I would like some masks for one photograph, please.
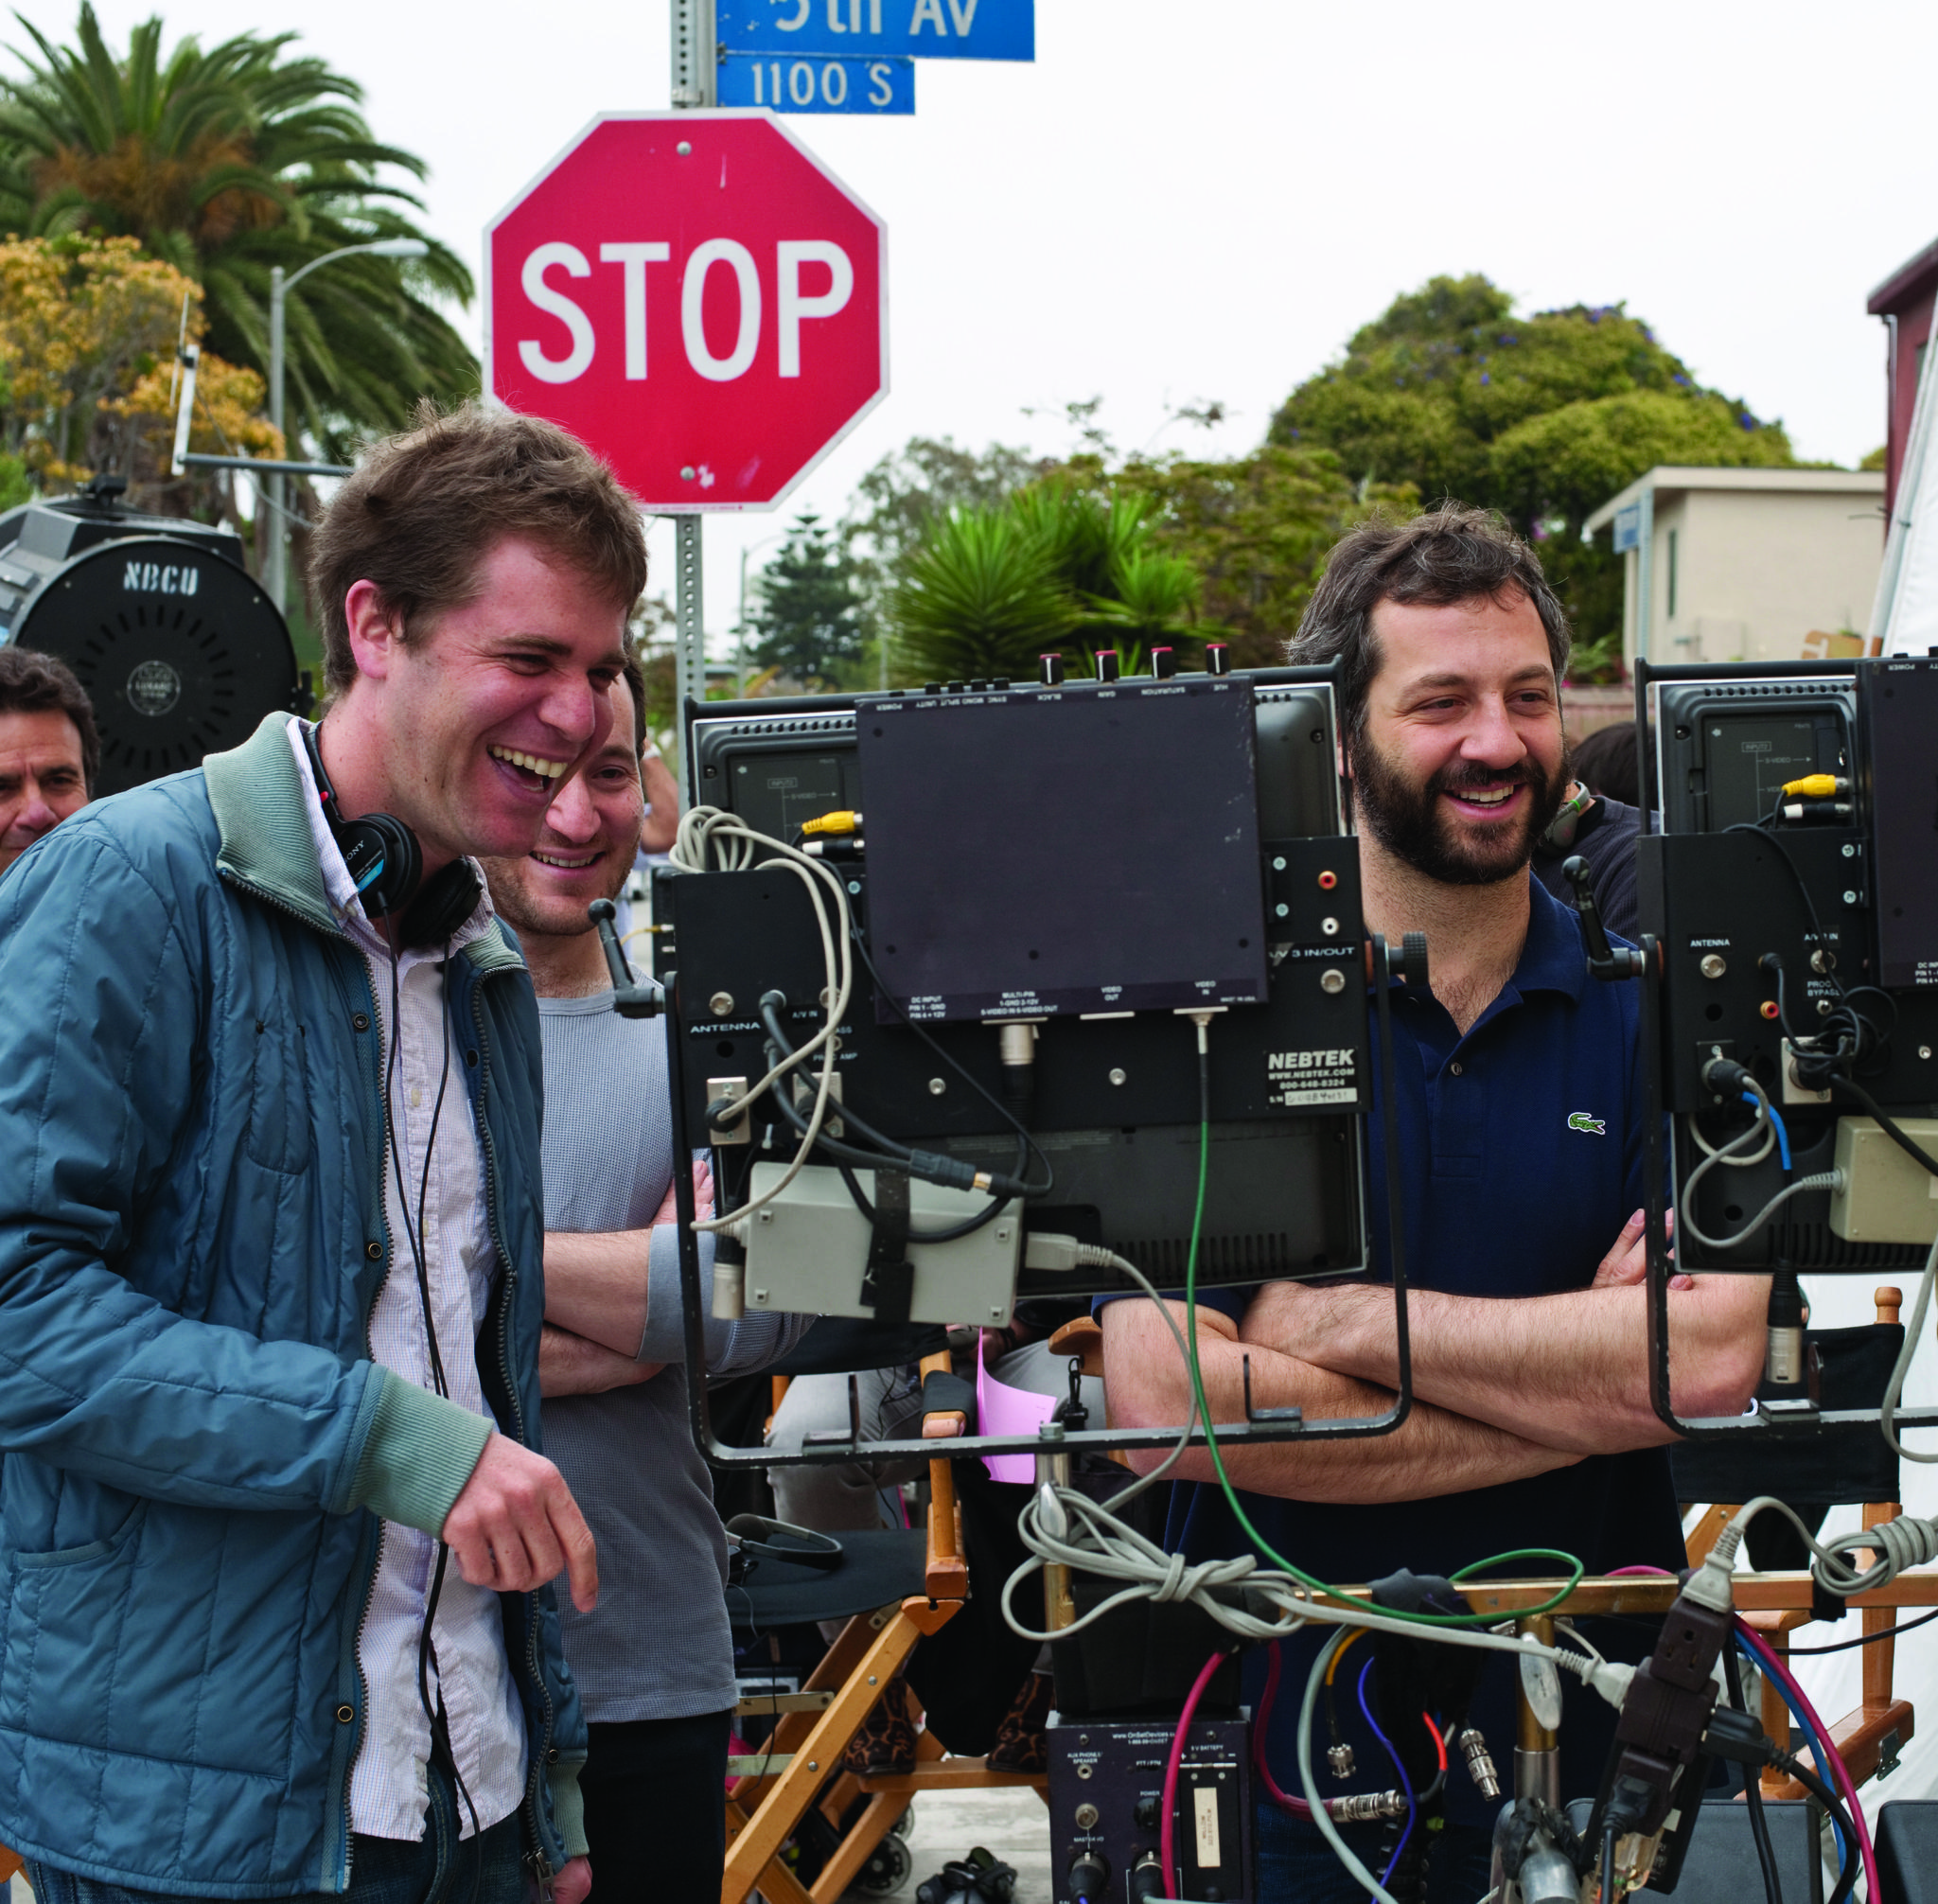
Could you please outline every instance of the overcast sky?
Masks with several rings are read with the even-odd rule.
[[[1883,440],[1883,327],[1863,311],[1868,291],[1938,235],[1938,7],[1883,0],[1860,8],[1646,0],[1612,9],[1500,0],[1482,9],[1395,0],[1370,9],[1269,0],[1038,0],[1034,65],[924,62],[913,119],[798,118],[791,123],[890,225],[891,394],[774,515],[712,519],[707,529],[709,629],[732,626],[738,550],[778,533],[802,505],[837,515],[869,465],[916,432],[1068,449],[1063,404],[1101,395],[1103,423],[1126,449],[1152,443],[1171,406],[1216,397],[1230,414],[1216,433],[1173,424],[1154,444],[1237,453],[1260,437],[1275,405],[1392,298],[1437,273],[1486,272],[1529,309],[1625,300],[1703,379],[1787,424],[1799,454],[1852,462]],[[331,0],[327,6],[173,0],[167,33],[301,29],[304,45],[363,82],[374,132],[429,161],[428,224],[478,267],[484,224],[596,113],[668,103],[666,0],[572,0],[543,8],[498,1]],[[57,37],[72,31],[73,7],[24,0],[20,10]],[[97,0],[115,44],[153,5]],[[670,591],[670,534],[655,533],[657,567]]]

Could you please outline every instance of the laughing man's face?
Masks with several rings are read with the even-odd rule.
[[[1521,874],[1566,791],[1566,754],[1558,688],[1544,627],[1531,600],[1515,591],[1499,600],[1485,596],[1444,607],[1382,601],[1370,618],[1381,664],[1368,689],[1366,725],[1348,751],[1358,822],[1394,855],[1428,876],[1454,885],[1488,885]]]
[[[485,859],[484,866],[495,908],[519,932],[573,937],[590,929],[588,908],[593,900],[617,897],[634,862],[643,817],[640,759],[633,749],[635,728],[630,691],[623,678],[608,690],[612,717],[609,738],[555,794],[534,849],[523,855]]]

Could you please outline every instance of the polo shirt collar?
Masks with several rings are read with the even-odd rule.
[[[1574,909],[1552,895],[1530,873],[1530,913],[1526,940],[1507,989],[1522,994],[1537,990],[1559,992],[1578,1004],[1587,981],[1585,951],[1578,918]]]

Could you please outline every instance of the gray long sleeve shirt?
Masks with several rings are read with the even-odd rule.
[[[602,1595],[594,1613],[581,1614],[560,1596],[565,1646],[589,1719],[598,1723],[688,1717],[730,1708],[737,1698],[724,1592],[728,1555],[707,1469],[690,1435],[676,1233],[670,1224],[652,1230],[647,1321],[636,1358],[670,1365],[646,1383],[596,1395],[548,1399],[543,1404],[543,1447],[569,1483],[597,1542]],[[662,1202],[673,1173],[663,1019],[625,1020],[612,1013],[610,992],[585,998],[539,998],[546,1101],[542,1145],[547,1229],[589,1233],[645,1228]],[[747,1373],[786,1353],[813,1318],[759,1313],[731,1324],[711,1317],[712,1245],[702,1238],[702,1277],[709,1314],[705,1339],[710,1377]]]

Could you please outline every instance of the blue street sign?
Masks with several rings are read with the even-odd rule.
[[[769,59],[787,56],[890,56],[1031,62],[1034,57],[1034,0],[718,0],[716,43],[739,52],[760,52]]]
[[[781,113],[911,115],[915,110],[913,62],[909,59],[819,56],[799,57],[790,52],[772,56],[723,48],[718,62],[716,98],[721,107],[765,106]]]

